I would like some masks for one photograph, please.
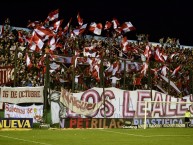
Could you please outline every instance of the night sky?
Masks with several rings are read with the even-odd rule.
[[[63,24],[65,26],[72,16],[72,25],[74,26],[78,25],[76,17],[79,11],[81,17],[84,19],[84,23],[96,22],[100,22],[104,25],[106,20],[111,21],[114,17],[118,19],[121,24],[124,22],[129,21],[136,27],[136,32],[129,32],[128,39],[136,39],[135,35],[140,33],[149,34],[149,40],[152,42],[158,42],[160,37],[168,38],[166,37],[179,38],[182,45],[186,45],[193,46],[193,22],[191,22],[193,18],[193,2],[190,0],[163,0],[159,1],[147,0],[132,0],[114,0],[115,2],[108,0],[96,0],[92,1],[86,0],[52,0],[42,1],[32,0],[20,1],[22,0],[12,1],[12,2],[8,0],[0,2],[0,24],[4,23],[5,18],[9,17],[11,22],[11,26],[26,27],[28,20],[34,21],[39,20],[44,21],[46,18],[49,12],[59,8],[60,12],[59,15],[59,19],[64,19]]]

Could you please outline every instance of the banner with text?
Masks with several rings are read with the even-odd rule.
[[[89,117],[96,118],[145,118],[145,101],[154,101],[173,102],[177,103],[171,103],[159,104],[161,103],[148,104],[147,109],[147,117],[160,118],[173,118],[184,117],[184,114],[187,109],[190,109],[191,114],[193,114],[193,104],[192,106],[193,98],[191,94],[182,98],[178,98],[152,90],[153,91],[147,90],[139,90],[133,91],[123,90],[112,87],[110,88],[105,88],[103,91],[103,88],[93,88],[84,92],[76,93],[72,93],[74,99],[70,99],[71,103],[75,106],[82,107],[84,108],[84,104],[79,103],[82,101],[92,103],[97,103],[101,101],[101,100],[105,100],[103,104],[93,113],[87,116],[86,116],[73,112],[72,109],[64,109],[68,111],[64,112],[66,117],[85,118]],[[53,107],[51,105],[52,112],[60,112],[59,115],[63,113],[61,107],[60,102],[55,103]],[[54,121],[58,121],[61,116],[58,116],[57,120]],[[183,103],[187,102],[188,104]],[[55,106],[58,105],[58,107]]]
[[[61,103],[72,111],[78,114],[85,115],[89,115],[95,113],[98,109],[102,105],[103,101],[101,101],[97,103],[91,103],[83,101],[82,101],[76,97],[74,97],[72,93],[62,88],[61,92],[60,101]],[[75,102],[77,103],[74,103]]]
[[[4,117],[7,118],[33,118],[33,122],[36,123],[40,121],[41,119],[42,121],[43,113],[43,105],[38,105],[24,106],[26,107],[22,106],[17,106],[19,105],[5,103]]]
[[[13,66],[2,66],[4,67],[0,67],[0,86],[5,85],[9,85],[7,84],[13,83],[14,78],[14,74],[12,73],[14,73],[14,69]]]
[[[62,118],[64,119],[60,119],[60,128],[122,128],[126,127],[125,128],[130,126],[132,128],[136,126],[140,128],[143,128],[144,122],[144,118]],[[184,118],[149,118],[146,120],[146,124],[149,126],[150,125],[158,125],[156,126],[162,125],[162,127],[185,127],[183,126],[184,122]],[[193,120],[191,120],[191,124],[193,124]]]
[[[43,103],[44,101],[43,93],[43,89],[44,87],[42,86],[38,86],[40,87],[0,87],[0,102],[6,102],[15,104],[22,103]]]
[[[3,128],[32,128],[33,126],[33,119],[31,118],[0,118],[0,129]]]

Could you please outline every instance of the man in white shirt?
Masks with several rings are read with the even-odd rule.
[[[122,78],[117,78],[117,77],[113,75],[110,79],[111,79],[111,81],[112,87],[116,87],[117,81],[118,81]]]

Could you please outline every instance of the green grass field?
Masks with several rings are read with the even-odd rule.
[[[191,145],[193,142],[193,128],[150,128],[146,129],[91,129],[47,129],[35,129],[22,131],[16,130],[8,131],[0,130],[0,145]]]

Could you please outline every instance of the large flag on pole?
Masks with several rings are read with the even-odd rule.
[[[89,30],[95,34],[100,35],[101,35],[102,29],[103,27],[101,23],[95,24],[97,23],[93,22],[90,24]]]
[[[170,83],[170,87],[171,85],[180,95],[181,92],[173,82],[166,77],[162,75],[160,75],[162,79],[168,83]]]
[[[129,32],[137,29],[133,26],[131,22],[124,22],[121,27],[122,29],[122,31],[126,32],[124,33]]]
[[[78,23],[81,27],[83,24],[83,20],[80,16],[79,12],[78,11],[77,18]]]

